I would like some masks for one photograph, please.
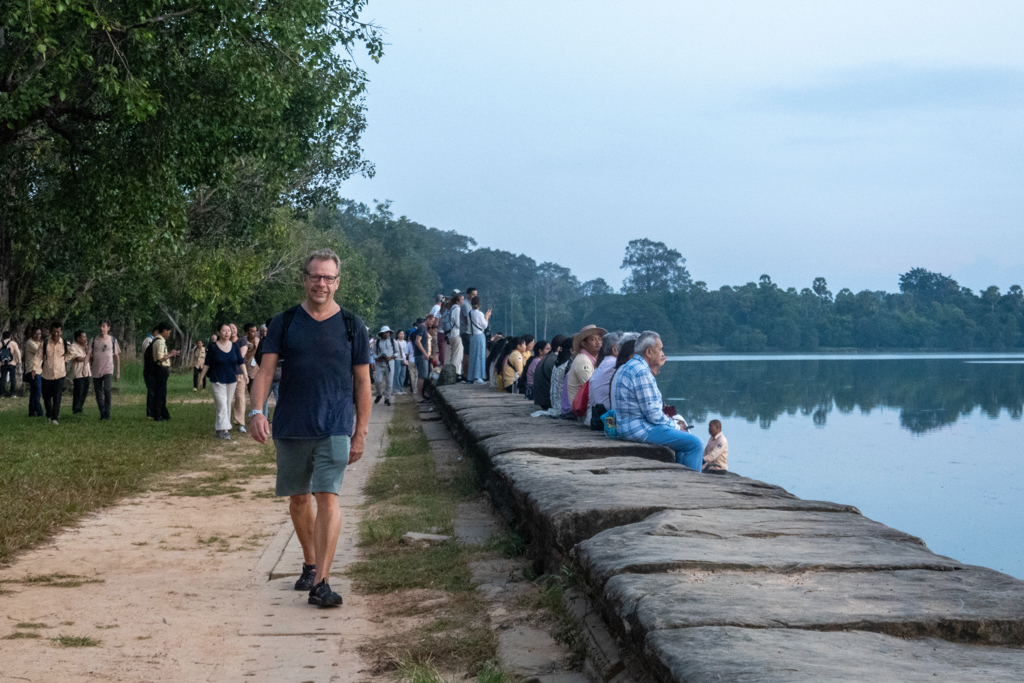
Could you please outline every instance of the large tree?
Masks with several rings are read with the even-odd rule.
[[[685,259],[678,251],[668,248],[665,243],[644,238],[629,241],[621,267],[630,270],[630,274],[623,282],[623,293],[656,294],[686,290],[691,285],[691,278],[685,266]]]
[[[364,127],[363,103],[364,75],[348,54],[353,45],[364,43],[375,60],[383,45],[375,27],[358,21],[365,0],[291,0],[282,3],[257,0],[27,0],[1,5],[0,20],[0,317],[10,316],[18,326],[33,317],[63,315],[81,305],[97,285],[112,277],[137,278],[167,250],[174,253],[188,237],[189,226],[215,196],[233,192],[240,182],[253,181],[249,170],[257,166],[262,192],[249,217],[264,223],[278,205],[309,206],[330,197],[337,182],[353,173],[372,171],[361,159],[358,138]]]

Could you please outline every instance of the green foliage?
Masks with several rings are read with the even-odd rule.
[[[630,270],[630,274],[622,285],[626,293],[655,294],[685,290],[691,284],[690,276],[685,266],[685,260],[679,252],[669,248],[662,242],[656,242],[646,238],[631,240],[628,244],[621,268]]]
[[[373,173],[361,156],[358,141],[364,126],[364,75],[347,55],[361,42],[375,61],[384,47],[377,28],[358,19],[365,0],[301,0],[271,4],[219,0],[203,3],[173,0],[135,0],[100,4],[78,0],[28,0],[2,4],[0,47],[0,317],[12,317],[16,328],[41,317],[67,317],[94,308],[95,315],[111,315],[132,330],[136,319],[159,313],[193,325],[220,309],[238,309],[240,297],[270,275],[292,233],[280,225],[314,205],[332,199],[336,183],[354,173]],[[376,293],[369,291],[365,305],[372,310]]]

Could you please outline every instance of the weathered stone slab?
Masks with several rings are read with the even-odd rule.
[[[714,626],[872,631],[899,637],[937,637],[947,640],[997,645],[1024,644],[1024,581],[982,567],[967,567],[958,571],[811,572],[794,574],[687,571],[653,575],[621,574],[608,580],[601,598],[603,611],[620,635],[641,646],[650,633],[661,630]]]
[[[530,453],[514,452],[494,457],[494,499],[510,499],[516,508],[516,515],[534,528],[533,536],[541,536],[557,553],[565,554],[578,543],[604,530],[638,522],[665,509],[777,509],[857,513],[856,508],[825,502],[800,500],[780,487],[743,477],[703,475],[676,464],[628,457],[605,458],[583,462],[553,458]]]
[[[488,459],[513,451],[529,451],[543,456],[575,460],[586,460],[609,457],[628,456],[666,462],[675,462],[675,453],[666,447],[608,439],[599,433],[586,430],[566,434],[550,433],[535,433],[531,430],[520,433],[502,434],[481,440],[477,446]]]
[[[710,510],[671,510],[655,514],[642,522],[604,531],[576,546],[577,557],[593,586],[600,587],[612,576],[624,573],[662,573],[675,570],[732,570],[787,573],[805,571],[856,571],[910,569],[953,570],[965,566],[954,560],[934,554],[917,538],[856,514],[799,511],[714,509]]]
[[[544,417],[534,418],[509,415],[501,415],[495,416],[490,410],[486,414],[468,417],[462,420],[464,429],[474,440],[478,442],[484,439],[503,434],[518,435],[525,433],[575,437],[586,435],[586,431],[580,426],[563,420],[555,420]]]
[[[786,629],[748,629],[728,627],[711,627],[657,631],[647,641],[647,664],[660,681],[695,683],[822,683],[862,683],[869,681],[972,683],[1024,680],[1024,650],[953,644],[930,638],[907,640],[866,632],[821,632]]]

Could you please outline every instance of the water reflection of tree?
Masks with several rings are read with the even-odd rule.
[[[1004,407],[1015,420],[1024,415],[1024,364],[971,364],[956,360],[810,360],[788,361],[672,362],[658,378],[665,396],[684,398],[675,402],[685,416],[698,422],[705,421],[709,412],[756,421],[766,430],[782,413],[810,416],[816,426],[824,426],[833,407],[843,414],[858,410],[866,414],[877,408],[899,408],[900,424],[914,433],[922,433],[952,424],[962,415],[969,415],[977,406],[985,414],[995,418]]]

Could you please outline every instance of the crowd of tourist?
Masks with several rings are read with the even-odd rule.
[[[666,360],[660,336],[654,331],[634,332],[610,331],[588,324],[572,336],[556,335],[550,340],[536,341],[531,333],[511,338],[492,337],[486,361],[487,381],[498,391],[523,395],[538,407],[537,416],[571,420],[618,439],[666,446],[676,453],[677,462],[693,470],[716,474],[727,473],[728,444],[717,419],[709,423],[709,442],[705,445],[673,407],[665,405],[656,380]]]
[[[556,335],[550,340],[536,340],[533,334],[506,337],[490,330],[491,310],[483,311],[479,291],[472,286],[464,292],[456,289],[449,296],[438,295],[426,316],[417,319],[411,327],[395,334],[385,325],[371,342],[377,402],[383,400],[389,406],[392,395],[405,393],[406,384],[419,401],[427,401],[425,387],[463,382],[491,386],[497,391],[522,395],[538,407],[537,415],[575,421],[619,439],[666,446],[674,451],[678,462],[693,470],[718,474],[727,472],[728,444],[717,419],[708,423],[709,441],[705,445],[673,407],[665,405],[656,380],[666,360],[660,336],[655,331],[633,332],[611,331],[589,324],[571,336]]]
[[[484,310],[477,287],[437,296],[430,310],[407,328],[383,326],[374,334],[367,328],[375,402],[390,406],[394,396],[413,393],[418,401],[430,400],[425,392],[434,386],[462,382],[491,386],[497,391],[524,396],[538,407],[538,415],[573,420],[619,439],[667,446],[677,453],[677,461],[691,469],[712,473],[726,473],[728,445],[718,420],[711,422],[706,446],[672,407],[665,405],[656,380],[666,358],[657,332],[621,332],[588,325],[571,336],[556,335],[550,340],[536,340],[532,334],[508,337],[490,331],[491,310]],[[66,377],[71,376],[73,413],[83,413],[91,387],[102,419],[110,419],[111,382],[120,378],[120,346],[104,320],[91,341],[83,330],[76,330],[70,343],[63,337],[61,323],[54,322],[45,335],[41,328],[31,328],[23,350],[7,331],[0,342],[0,396],[11,397],[20,374],[29,392],[29,414],[58,424]],[[271,320],[262,325],[222,323],[207,343],[199,339],[189,351],[194,391],[204,391],[210,382],[215,405],[215,434],[228,441],[233,428],[245,434],[252,384],[262,364],[263,345]],[[143,342],[143,378],[147,388],[146,415],[157,422],[171,419],[167,406],[167,385],[172,360],[182,351],[168,349],[169,325],[159,322]],[[260,406],[251,406],[269,419],[269,394],[278,398],[283,358],[278,358],[269,393]]]

